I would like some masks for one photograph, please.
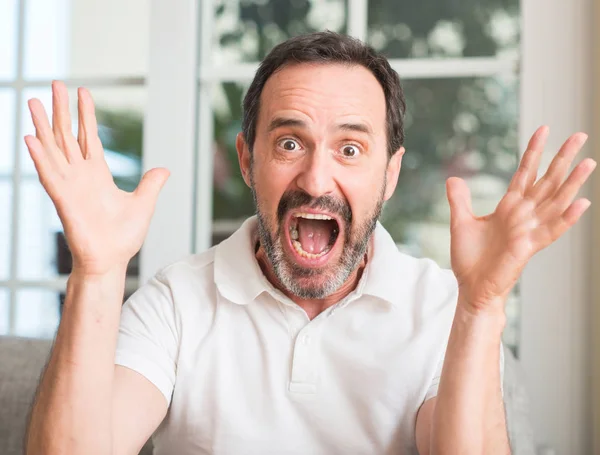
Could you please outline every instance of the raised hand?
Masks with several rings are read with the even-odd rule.
[[[589,206],[591,201],[583,198],[574,201],[578,192],[595,168],[597,162],[588,158],[579,163],[567,177],[569,169],[576,155],[588,137],[583,133],[577,133],[568,138],[554,158],[545,175],[536,181],[539,164],[548,133],[548,127],[541,127],[534,134],[506,193],[493,213],[482,217],[477,217],[472,214],[470,193],[464,181],[458,178],[450,178],[447,182],[447,193],[451,211],[451,256],[452,268],[458,280],[460,293],[467,304],[475,311],[483,309],[503,310],[503,302],[520,275],[525,265],[534,254],[552,243],[574,225]]]
[[[28,103],[37,135],[24,137],[41,183],[53,202],[63,225],[68,244],[72,254],[74,267],[86,274],[103,274],[115,267],[124,267],[140,248],[144,240],[159,192],[169,176],[168,170],[160,168],[152,169],[145,174],[136,190],[131,193],[120,190],[115,184],[104,157],[104,152],[98,134],[94,103],[88,89],[78,88],[78,134],[76,139],[72,133],[67,90],[62,82],[56,81],[52,83],[53,99],[52,127],[39,99],[30,99]]]

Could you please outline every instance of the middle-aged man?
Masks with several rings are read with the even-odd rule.
[[[505,300],[528,260],[574,225],[591,203],[575,196],[596,165],[592,159],[583,160],[569,175],[570,165],[587,138],[583,133],[574,134],[562,146],[545,175],[537,180],[537,171],[549,128],[542,127],[534,134],[507,191],[492,215],[474,217],[466,184],[458,178],[448,179],[447,190],[451,213],[451,271],[440,270],[432,261],[402,255],[378,220],[382,205],[393,194],[401,168],[405,103],[399,79],[384,57],[352,38],[327,32],[293,38],[274,48],[260,66],[244,100],[243,130],[236,139],[241,171],[255,198],[256,214],[221,245],[164,267],[122,306],[126,264],[142,245],[157,197],[169,174],[166,169],[149,170],[134,193],[121,192],[113,183],[98,136],[93,101],[87,89],[78,89],[78,135],[73,137],[66,88],[54,81],[52,127],[38,99],[28,102],[37,133],[25,139],[42,183],[54,203],[65,229],[74,264],[56,340],[34,404],[27,437],[27,454],[136,454],[153,433],[156,454],[422,454],[505,454],[510,452],[501,390],[501,336],[505,323]]]

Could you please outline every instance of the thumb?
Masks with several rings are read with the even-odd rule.
[[[145,173],[134,193],[140,197],[147,200],[150,204],[155,204],[159,193],[164,185],[170,174],[168,170],[164,168],[154,168]]]
[[[451,215],[451,226],[454,226],[465,220],[473,217],[470,191],[466,183],[463,179],[456,177],[450,177],[446,182],[447,197],[449,202]]]

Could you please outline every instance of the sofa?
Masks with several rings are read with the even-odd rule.
[[[42,340],[0,336],[0,455],[22,455],[26,423],[40,375],[47,361],[52,342],[48,340]],[[516,360],[509,349],[505,349],[504,381],[503,386],[508,428],[513,455],[536,455],[535,447],[531,427],[528,416],[528,401],[522,382],[522,373]],[[149,440],[139,455],[152,455],[152,444]]]

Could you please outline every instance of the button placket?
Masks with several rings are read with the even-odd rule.
[[[316,392],[318,356],[318,349],[316,337],[317,325],[320,325],[320,321],[313,320],[300,331],[295,341],[292,362],[291,380],[289,386],[291,392],[312,394]]]

